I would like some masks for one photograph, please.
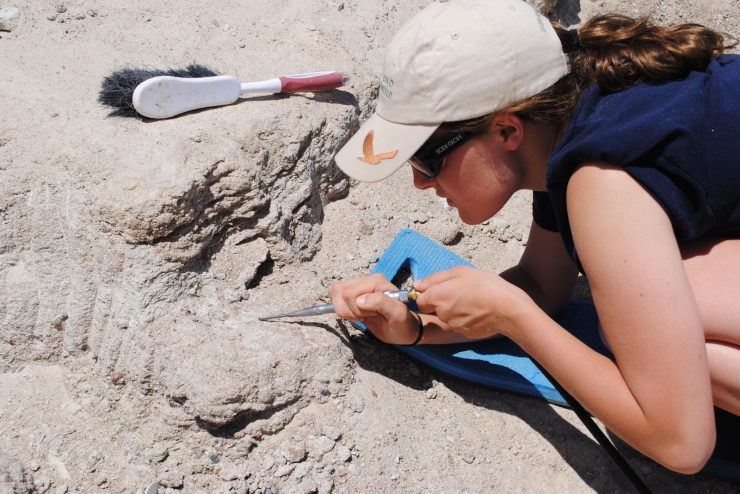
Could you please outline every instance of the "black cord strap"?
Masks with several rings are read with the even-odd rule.
[[[409,344],[401,345],[402,346],[413,346],[418,344],[422,340],[424,332],[424,324],[422,319],[420,315],[416,311],[409,310],[410,314],[416,317],[418,321],[418,333],[415,341]]]
[[[613,444],[595,423],[590,415],[578,401],[572,396],[538,363],[532,359],[532,360],[542,373],[553,385],[573,410],[588,430],[630,481],[638,492],[642,494],[651,494],[651,490],[647,486],[631,467],[625,459],[617,450]]]

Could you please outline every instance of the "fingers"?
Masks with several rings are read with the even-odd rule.
[[[406,305],[385,295],[383,292],[373,292],[375,293],[364,294],[357,298],[357,304],[361,311],[379,314],[384,317],[389,324],[401,323],[405,321],[408,315],[408,309]]]
[[[365,277],[334,284],[329,287],[329,294],[336,313],[342,318],[350,320],[357,320],[375,315],[372,311],[358,307],[356,299],[362,295],[389,290],[394,290],[397,288],[392,284],[381,274],[376,274]],[[386,298],[390,298],[381,293],[379,294]]]
[[[444,282],[462,275],[467,271],[473,269],[465,266],[459,266],[454,268],[434,273],[420,280],[415,281],[414,286],[415,289],[420,292],[424,292],[433,286]]]
[[[456,291],[460,288],[444,284],[452,281],[457,280],[471,271],[476,271],[472,268],[464,266],[460,266],[450,269],[437,272],[425,278],[414,283],[414,287],[420,294],[417,299],[416,303],[422,313],[435,313],[439,315],[438,303],[449,299],[451,294],[450,290]]]

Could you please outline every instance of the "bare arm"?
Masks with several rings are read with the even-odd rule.
[[[603,329],[615,356],[616,362],[595,353],[560,327],[542,312],[523,311],[510,335],[607,427],[633,446],[671,469],[689,473],[699,470],[711,453],[715,438],[711,391],[703,333],[696,303],[687,278],[669,218],[659,204],[622,169],[596,164],[582,167],[571,178],[568,189],[568,209],[576,247],[587,275]]]
[[[545,230],[533,221],[530,230],[529,238],[519,264],[501,273],[502,278],[524,290],[545,312],[552,315],[565,306],[571,296],[578,274],[577,267],[568,254],[562,241],[559,233]]]

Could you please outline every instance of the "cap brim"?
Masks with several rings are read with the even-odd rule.
[[[340,150],[335,157],[335,161],[341,170],[352,178],[360,181],[369,182],[379,181],[388,177],[402,166],[423,144],[441,124],[399,124],[388,121],[375,114],[361,126],[359,130]]]

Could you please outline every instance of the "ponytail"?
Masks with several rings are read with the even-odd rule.
[[[713,58],[719,56],[726,48],[722,34],[698,24],[685,24],[663,27],[653,25],[647,18],[637,19],[615,14],[597,16],[585,23],[578,31],[578,43],[569,43],[567,32],[556,25],[556,30],[571,61],[571,71],[575,76],[599,85],[603,90],[613,92],[620,91],[641,82],[658,83],[684,78],[692,71],[703,71]]]
[[[570,73],[548,88],[532,97],[499,110],[494,113],[513,113],[525,119],[559,127],[569,119],[585,87],[595,84],[606,92],[617,92],[642,82],[655,84],[684,78],[692,71],[703,71],[714,57],[721,55],[724,50],[736,46],[736,41],[726,45],[722,34],[699,24],[684,24],[666,27],[655,26],[645,18],[635,19],[617,14],[606,14],[592,18],[576,31],[553,25],[571,65]],[[465,121],[444,123],[445,128],[475,132],[487,128],[493,114]]]

